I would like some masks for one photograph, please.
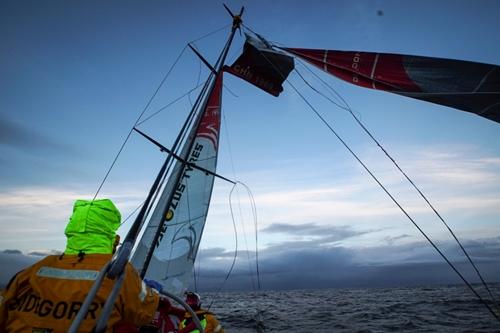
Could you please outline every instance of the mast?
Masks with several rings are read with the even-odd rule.
[[[197,101],[203,101],[194,106],[192,111],[194,114],[194,109],[198,106],[194,122],[191,127],[190,132],[184,143],[183,149],[180,154],[181,159],[187,161],[189,152],[192,150],[196,134],[209,98],[213,91],[217,80],[221,72],[236,31],[240,26],[244,7],[242,7],[238,15],[233,15],[225,5],[225,7],[233,17],[233,23],[231,31],[226,43],[220,54],[215,66],[212,70],[204,87],[209,87],[203,90],[198,97]],[[155,248],[162,234],[166,230],[164,229],[166,221],[165,217],[172,203],[175,193],[175,187],[169,190],[167,200],[157,203],[163,206],[159,217],[161,222],[158,225],[150,246],[140,269],[141,279],[145,276]],[[185,168],[185,163],[177,163],[170,176],[173,181],[172,184],[178,184],[182,180],[183,172]],[[177,138],[176,143],[180,142],[180,139],[185,133],[181,130]],[[187,123],[191,120],[189,116],[182,129],[187,127]],[[172,159],[172,154],[169,154],[167,160]],[[161,178],[159,173],[156,179]],[[164,167],[160,172],[164,171]]]

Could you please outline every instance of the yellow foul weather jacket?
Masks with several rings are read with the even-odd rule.
[[[60,333],[67,332],[86,296],[101,269],[111,258],[111,254],[89,254],[82,256],[66,254],[62,256],[49,256],[16,275],[7,287],[0,297],[0,332],[21,332]],[[159,296],[144,284],[136,271],[131,265],[127,263],[124,282],[107,325],[107,332],[113,332],[113,325],[122,321],[138,326],[150,323],[158,306]],[[114,281],[106,278],[89,309],[80,328],[79,332],[91,332],[113,286]]]
[[[225,333],[221,326],[219,322],[216,318],[211,312],[201,309],[196,311],[195,311],[205,332],[206,333]],[[186,313],[185,318],[180,324],[179,332],[184,333],[188,333],[185,329],[192,321],[190,313]],[[199,329],[191,330],[190,333],[199,333]]]

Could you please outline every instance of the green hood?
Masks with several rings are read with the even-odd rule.
[[[115,239],[116,231],[120,225],[121,217],[120,213],[111,200],[106,199],[92,201],[80,200],[76,201],[73,208],[73,213],[65,230],[65,234],[67,238],[67,245],[65,250],[65,254],[77,254],[81,251],[87,254],[97,253],[102,254],[111,254],[112,252]]]

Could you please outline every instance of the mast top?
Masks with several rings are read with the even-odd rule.
[[[234,16],[233,17],[233,29],[239,29],[242,22],[243,22],[240,15],[236,15]]]
[[[233,20],[233,27],[232,25],[233,30],[239,29],[242,22],[243,22],[241,17],[242,17],[244,11],[244,7],[242,6],[239,14],[235,15],[234,15],[228,7],[224,4],[223,5],[230,15],[232,16]]]

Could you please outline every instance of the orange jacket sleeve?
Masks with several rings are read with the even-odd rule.
[[[128,263],[126,267],[124,283],[120,294],[122,310],[123,310],[123,318],[127,321],[139,326],[145,325],[151,323],[159,302],[159,294],[152,289],[146,286],[133,266]]]
[[[209,314],[206,315],[207,325],[207,330],[206,328],[207,333],[209,332],[218,333],[224,333],[224,331],[219,322],[214,315],[213,315],[209,313]]]

